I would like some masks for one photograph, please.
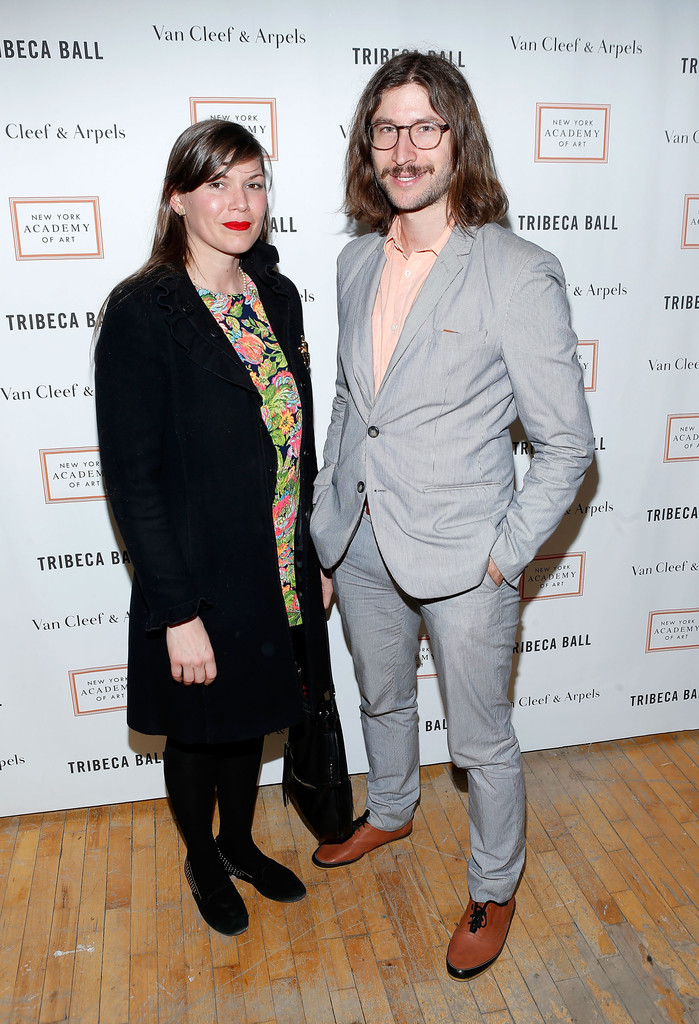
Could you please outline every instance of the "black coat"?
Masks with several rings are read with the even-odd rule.
[[[185,273],[146,277],[111,296],[95,351],[97,419],[103,471],[111,506],[134,567],[129,629],[127,718],[131,728],[144,733],[165,734],[186,743],[223,742],[267,734],[300,720],[301,710],[298,681],[280,583],[272,511],[276,479],[276,452],[260,414],[261,399],[245,367]],[[257,285],[267,317],[297,382],[302,404],[301,492],[296,534],[297,587],[302,611],[309,685],[318,695],[328,686],[330,668],[318,563],[308,530],[316,465],[310,376],[305,364],[301,302],[293,284],[276,271],[277,251],[259,241],[240,263]],[[164,628],[200,614],[212,643],[218,674],[213,684],[185,686],[171,679]]]

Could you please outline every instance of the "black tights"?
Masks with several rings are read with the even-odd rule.
[[[212,832],[212,819],[215,797],[218,793],[220,825],[219,841],[228,858],[238,867],[252,873],[260,866],[263,855],[253,842],[251,832],[264,737],[236,742],[219,744],[185,744],[168,737],[163,758],[165,780],[172,809],[187,848],[187,853],[197,884],[205,895],[224,885],[228,877],[220,861]]]

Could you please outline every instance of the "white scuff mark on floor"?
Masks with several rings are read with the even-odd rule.
[[[78,945],[76,949],[67,951],[57,950],[53,953],[54,959],[62,956],[70,955],[81,952],[94,952],[94,946],[87,946],[80,944],[82,945]]]

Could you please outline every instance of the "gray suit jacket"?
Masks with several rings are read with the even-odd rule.
[[[471,233],[454,228],[410,311],[379,391],[374,395],[371,314],[384,263],[383,237],[372,233],[348,243],[338,259],[339,344],[337,385],[322,469],[317,478],[311,531],[321,562],[328,568],[340,562],[352,538],[366,497],[379,547],[393,578],[407,594],[423,599],[449,596],[480,584],[491,556],[511,585],[557,525],[575,495],[593,455],[594,444],[561,267],[555,257],[498,225],[490,224]],[[508,427],[518,415],[535,452],[521,489],[515,492],[512,444]]]

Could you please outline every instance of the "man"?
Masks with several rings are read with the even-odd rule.
[[[362,722],[369,764],[367,810],[346,842],[321,845],[313,856],[316,865],[329,868],[351,863],[375,848],[409,835],[419,792],[419,766],[416,662],[420,616],[427,625],[447,719],[450,756],[457,766],[468,769],[471,852],[468,868],[470,900],[446,952],[450,975],[465,980],[485,969],[501,953],[514,911],[514,894],[524,863],[524,788],[519,746],[511,724],[508,687],[518,614],[518,577],[571,504],[593,454],[593,440],[560,265],[554,257],[497,225],[508,207],[475,102],[463,76],[443,58],[404,53],[376,71],[361,96],[350,133],[346,172],[346,212],[374,229],[346,246],[338,261],[339,341],[337,386],[322,470],[317,478],[312,533],[321,561],[331,572],[360,687]],[[513,490],[514,468],[509,426],[518,415],[536,452],[519,492]]]

